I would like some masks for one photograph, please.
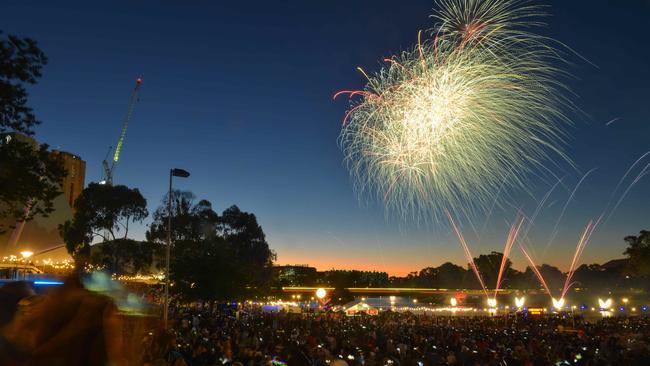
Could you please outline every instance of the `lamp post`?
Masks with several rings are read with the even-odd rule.
[[[26,250],[25,251],[21,251],[20,253],[23,259],[23,280],[27,279],[26,278],[26,259],[30,257],[34,254],[32,251]]]
[[[168,205],[168,216],[167,235],[166,258],[165,292],[164,295],[164,309],[163,313],[164,321],[164,329],[166,330],[168,327],[169,294],[170,274],[170,261],[171,239],[172,196],[172,178],[173,176],[185,178],[189,177],[190,173],[182,169],[174,168],[170,169],[169,182]]]

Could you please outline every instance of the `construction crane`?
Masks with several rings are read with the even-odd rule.
[[[143,81],[141,78],[136,79],[136,84],[129,102],[128,109],[123,121],[121,133],[114,151],[113,158],[111,162],[108,161],[112,147],[109,147],[109,150],[105,158],[102,162],[104,173],[104,178],[99,184],[105,184],[112,185],[113,181],[113,176],[114,170],[119,160],[120,153],[126,136],[126,132],[136,104],[138,100],[138,93]]]

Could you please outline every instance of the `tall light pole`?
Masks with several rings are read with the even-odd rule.
[[[26,269],[27,271],[26,264],[26,260],[34,254],[32,251],[26,250],[25,251],[21,251],[20,253],[23,259],[23,280],[27,279],[26,278]]]
[[[170,271],[170,262],[171,240],[172,197],[172,178],[173,176],[186,178],[190,176],[190,173],[182,169],[174,168],[170,169],[169,182],[168,205],[168,216],[167,235],[166,258],[165,290],[164,299],[164,328],[168,329],[168,319],[169,297]]]

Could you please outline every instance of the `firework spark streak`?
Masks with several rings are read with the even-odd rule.
[[[451,215],[448,211],[446,213],[453,228],[456,234],[463,249],[465,257],[473,271],[484,293],[488,298],[488,293],[486,287],[478,269],[473,259],[473,257],[462,233],[456,224]]]
[[[506,242],[505,242],[503,254],[502,259],[499,270],[497,280],[495,287],[495,298],[500,288],[503,274],[511,249],[517,239],[519,232],[524,221],[522,216],[515,224],[511,225]]]
[[[603,213],[595,222],[590,220],[585,229],[576,246],[576,249],[568,272],[565,281],[560,298],[560,299],[564,298],[566,294],[573,284],[571,281],[577,267],[577,265],[584,249],[591,238],[593,233],[602,220],[604,215]]]
[[[559,224],[564,216],[567,208],[573,199],[576,193],[586,178],[593,172],[598,168],[593,168],[587,172],[579,181],[572,191],[564,205],[558,218],[553,229],[551,236],[546,245],[543,253],[545,254],[548,249],[555,239],[558,233]]]
[[[623,200],[624,200],[630,190],[648,173],[648,169],[650,168],[650,164],[647,164],[640,172],[633,181],[629,184],[627,189],[623,192],[614,206],[610,211],[605,222],[610,221],[609,220]],[[637,165],[641,162],[650,154],[650,150],[636,160],[630,167],[619,181],[612,194],[608,203],[608,207],[610,206],[615,195],[618,191],[621,185]]]
[[[551,298],[553,299],[552,294],[549,288],[538,267],[531,257],[527,252],[524,247],[522,243],[519,240],[519,247],[522,252],[529,263],[531,268],[538,279]]]
[[[388,212],[418,220],[439,219],[448,210],[464,215],[486,211],[497,197],[501,185],[510,192],[527,189],[528,177],[562,161],[571,162],[563,152],[565,127],[571,123],[565,113],[573,104],[564,96],[566,88],[558,79],[567,74],[555,66],[562,63],[562,54],[554,45],[558,43],[529,31],[540,24],[543,8],[522,0],[438,0],[439,9],[433,16],[438,22],[428,37],[418,35],[418,44],[412,49],[386,59],[386,64],[374,75],[360,70],[368,80],[364,89],[338,92],[335,96],[348,95],[351,106],[345,115],[339,142],[359,196],[377,197],[382,200]]]

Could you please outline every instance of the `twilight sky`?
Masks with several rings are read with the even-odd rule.
[[[135,77],[142,75],[144,83],[116,172],[115,183],[139,188],[148,200],[151,212],[158,206],[166,188],[169,167],[182,167],[193,173],[189,179],[176,181],[177,188],[191,190],[200,198],[208,198],[219,212],[233,203],[256,214],[280,263],[306,263],[322,269],[335,268],[375,269],[399,275],[449,261],[464,263],[459,243],[446,224],[420,227],[385,217],[381,207],[373,202],[360,202],[355,195],[336,140],[347,104],[344,100],[331,101],[336,90],[362,88],[364,79],[354,68],[377,71],[381,59],[414,44],[418,30],[431,28],[432,0],[278,1],[193,1],[171,2],[147,1],[56,1],[6,0],[0,7],[0,30],[36,39],[51,60],[40,83],[31,90],[31,103],[43,123],[37,130],[38,140],[79,155],[87,161],[87,182],[101,180],[101,164],[108,147],[116,143]],[[569,189],[556,189],[531,230],[529,246],[536,260],[566,268],[585,222],[601,213],[617,183],[631,164],[650,149],[650,55],[646,28],[650,20],[650,0],[544,0],[553,15],[543,32],[565,43],[596,66],[571,56],[573,79],[567,81],[583,114],[575,113],[568,152],[579,168],[557,173]],[[596,232],[583,257],[583,262],[598,262],[623,256],[623,236],[650,228],[650,181],[647,177],[632,188],[612,218]],[[501,249],[515,209],[496,210],[486,224],[484,217],[475,220],[476,233],[467,223],[463,228],[474,254]],[[534,198],[515,194],[513,204],[530,214],[550,186],[532,177]],[[597,168],[581,185],[561,222],[556,240],[547,244],[563,205],[580,177],[592,168]],[[520,269],[526,264],[516,249],[512,259]],[[641,169],[636,169],[621,187],[625,190]],[[144,238],[144,225],[134,235]]]

